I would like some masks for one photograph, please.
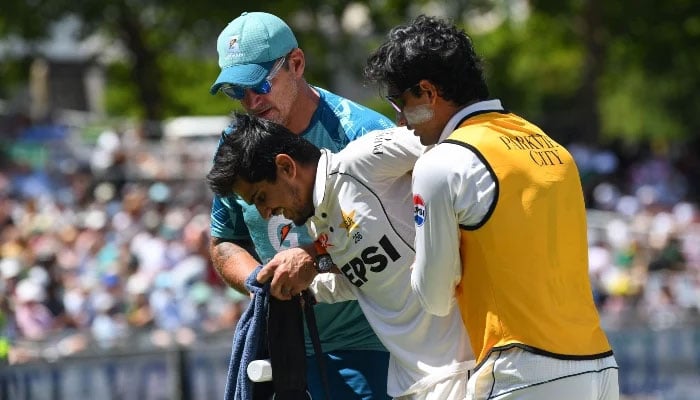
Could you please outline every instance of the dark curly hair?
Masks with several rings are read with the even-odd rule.
[[[233,195],[233,185],[240,179],[249,183],[254,183],[262,181],[275,182],[277,177],[277,170],[275,158],[278,154],[287,154],[300,164],[317,163],[320,157],[320,150],[314,145],[300,136],[293,133],[283,126],[261,118],[241,113],[236,113],[231,128],[231,132],[224,132],[214,158],[214,163],[206,178],[209,187],[218,196],[225,197]]]
[[[465,105],[475,101],[486,100],[489,94],[483,71],[482,60],[476,55],[471,39],[463,30],[438,18],[420,15],[410,25],[398,25],[389,32],[387,41],[380,46],[368,59],[364,71],[365,78],[370,83],[383,85],[401,92],[416,85],[421,79],[426,79],[436,85],[442,98],[452,101],[458,105]]]

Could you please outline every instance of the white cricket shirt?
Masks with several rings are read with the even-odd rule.
[[[357,299],[369,323],[391,354],[388,375],[388,394],[395,397],[415,393],[417,398],[440,398],[441,395],[417,395],[422,392],[435,393],[435,387],[450,379],[465,385],[467,368],[473,366],[468,337],[457,308],[443,316],[431,315],[422,308],[418,298],[411,289],[411,268],[415,255],[413,247],[414,231],[411,175],[415,162],[424,150],[417,137],[404,127],[372,132],[352,142],[343,150],[335,155],[324,149],[318,165],[314,194],[315,213],[307,223],[311,236],[319,239],[343,274],[319,274],[311,286],[320,302],[334,302]]]
[[[468,225],[475,225],[485,217],[494,198],[495,182],[488,169],[475,153],[463,146],[442,142],[457,128],[460,121],[470,114],[490,110],[503,110],[500,100],[491,100],[475,103],[457,112],[448,122],[442,132],[437,145],[431,146],[416,164],[413,176],[413,193],[420,196],[426,205],[421,223],[417,224],[415,242],[417,257],[413,267],[411,283],[424,308],[434,315],[447,315],[455,310],[455,288],[461,279],[460,237],[459,224]]]

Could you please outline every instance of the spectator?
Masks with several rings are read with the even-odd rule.
[[[47,338],[54,330],[54,318],[49,309],[42,303],[46,298],[45,290],[40,284],[28,279],[24,279],[18,283],[15,293],[15,315],[19,332],[21,337],[32,340],[42,340]]]

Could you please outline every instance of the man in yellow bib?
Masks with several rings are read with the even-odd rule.
[[[425,309],[434,315],[446,315],[454,305],[459,307],[478,364],[468,381],[468,399],[619,399],[618,367],[594,306],[588,275],[586,212],[577,168],[569,152],[532,123],[503,109],[500,100],[490,99],[481,64],[468,35],[454,26],[436,18],[421,16],[408,25],[393,28],[386,41],[369,57],[364,76],[385,87],[400,124],[407,124],[429,149],[416,163],[412,181],[416,235],[416,257],[410,282]]]

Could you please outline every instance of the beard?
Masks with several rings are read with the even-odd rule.
[[[314,213],[314,209],[312,208],[309,210],[303,210],[299,213],[293,218],[291,219],[293,223],[297,226],[301,226],[305,225],[308,220]]]
[[[313,206],[306,206],[299,210],[294,218],[292,218],[293,223],[297,226],[303,226],[308,220],[310,218],[314,215],[315,210]]]
[[[304,226],[310,217],[311,216],[307,216],[305,217],[300,217],[292,220],[295,226],[300,226],[298,227]]]
[[[294,209],[294,215],[289,216],[285,215],[285,217],[291,220],[297,226],[303,226],[314,213],[315,211],[310,195],[309,199],[306,203],[300,194],[299,188],[293,187],[290,193],[290,197],[293,199]]]

